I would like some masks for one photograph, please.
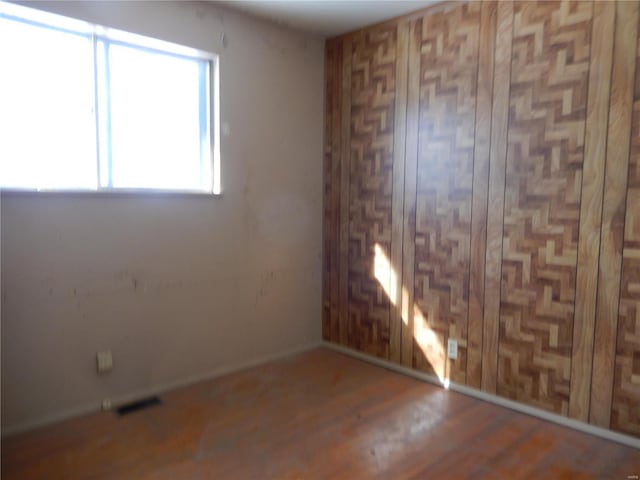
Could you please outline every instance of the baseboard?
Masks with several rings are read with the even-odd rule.
[[[500,406],[583,432],[635,448],[640,449],[640,439],[582,422],[527,405],[463,385],[452,382],[444,383],[434,376],[421,372],[366,354],[323,340],[322,346],[344,354],[416,379],[437,385],[455,392],[461,393]]]
[[[197,383],[213,379],[250,368],[305,352],[320,347],[323,343],[319,341],[310,343],[304,346],[269,355],[259,357],[243,363],[221,367],[212,371],[191,376],[177,381],[161,384],[131,392],[111,399],[113,407],[133,401],[137,399],[155,395],[160,395],[169,391],[190,386]],[[100,399],[94,402],[69,409],[20,424],[2,428],[2,438],[6,437],[74,418],[100,411]]]

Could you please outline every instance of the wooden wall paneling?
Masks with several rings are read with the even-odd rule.
[[[622,260],[630,143],[638,21],[638,2],[616,2],[616,13],[612,79],[612,90],[610,102],[603,210],[601,225],[601,234],[595,335],[598,340],[594,347],[590,415],[589,422],[606,428],[610,427],[614,373]]]
[[[515,3],[509,128],[506,171],[498,377],[498,394],[564,415],[568,415],[581,188],[588,81],[592,8],[591,2],[559,2]]]
[[[392,227],[392,201],[395,92],[397,29],[393,24],[363,31],[353,36],[351,87],[351,137],[349,217],[349,308],[348,343],[359,350],[380,357],[389,358],[390,326],[390,291],[388,282],[377,276],[377,260],[384,260],[388,265],[390,258]]]
[[[483,327],[482,368],[482,389],[491,393],[496,393],[501,277],[503,228],[506,151],[509,114],[509,98],[511,67],[513,16],[513,2],[498,2],[497,13],[496,42],[492,105],[488,199],[488,213],[486,243]]]
[[[348,308],[349,294],[348,274],[349,270],[349,221],[350,179],[350,155],[351,147],[350,143],[351,127],[351,78],[352,44],[351,37],[346,36],[342,41],[341,91],[340,100],[340,199],[339,214],[340,218],[339,239],[339,342],[345,346],[348,342],[348,334],[349,312]]]
[[[340,135],[340,112],[342,45],[338,40],[328,40],[326,47],[325,66],[326,82],[325,99],[326,103],[325,118],[324,208],[323,278],[323,339],[339,342],[339,249],[340,207],[340,156],[341,152]]]
[[[592,37],[589,73],[589,89],[588,93],[580,217],[574,322],[569,409],[569,416],[583,421],[588,422],[596,306],[596,295],[598,280],[598,254],[600,247],[600,224],[602,213],[606,148],[613,49],[613,40],[615,16],[615,2],[595,2],[593,6]]]
[[[431,330],[442,344],[439,348],[446,349],[448,339],[458,340],[458,359],[446,359],[446,377],[461,384],[466,382],[468,299],[469,295],[469,251],[470,243],[476,96],[478,65],[478,51],[481,3],[471,2],[425,16],[422,29],[420,95],[420,125],[418,150],[414,293],[416,306],[421,312],[421,328]],[[428,348],[418,338],[419,349],[414,349],[414,363],[417,368],[443,375],[439,368],[422,350]]]
[[[625,227],[619,313],[612,406],[611,428],[629,434],[640,436],[640,78],[639,43],[636,48],[636,69],[631,140],[631,151],[629,161]]]
[[[497,3],[492,1],[482,2],[480,26],[475,128],[473,174],[469,274],[469,291],[466,380],[467,385],[477,388],[481,386],[483,324],[486,239],[490,145],[491,135],[491,109],[493,93],[494,64],[497,12]]]
[[[407,119],[405,158],[404,203],[403,216],[403,256],[402,279],[402,337],[401,360],[402,366],[413,367],[414,335],[414,275],[415,243],[416,197],[417,173],[417,159],[419,120],[420,77],[421,63],[420,48],[421,42],[422,18],[409,22],[407,109],[406,115]]]
[[[327,41],[323,233],[323,338],[415,368],[442,374],[454,381],[604,427],[640,436],[640,219],[640,147],[639,2],[562,2],[517,2],[449,3]],[[459,360],[436,372],[431,356],[445,364],[447,337],[460,341]],[[392,274],[378,276],[377,251]],[[423,349],[426,335],[432,351]]]
[[[402,299],[402,257],[405,163],[405,155],[407,99],[408,52],[409,34],[408,22],[400,21],[397,26],[397,41],[395,83],[395,109],[394,132],[393,159],[392,214],[391,250],[390,261],[392,270],[390,290],[389,294],[392,303],[390,319],[390,340],[389,359],[397,363],[401,363],[402,319],[401,305]]]

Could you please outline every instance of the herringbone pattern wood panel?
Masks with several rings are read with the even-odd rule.
[[[389,358],[390,299],[374,272],[376,244],[380,246],[386,256],[390,258],[392,217],[392,182],[396,52],[397,35],[396,26],[364,32],[354,37],[353,42],[351,97],[351,137],[349,223],[349,261],[348,344],[371,354]]]
[[[636,65],[632,126],[631,149],[629,160],[627,201],[619,314],[611,422],[611,428],[640,436],[640,62],[637,58]]]
[[[470,241],[476,97],[480,16],[480,3],[470,3],[424,17],[422,28],[417,194],[415,253],[415,301],[430,329],[434,331],[444,346],[450,337],[458,341],[458,359],[451,361],[447,374],[453,381],[466,382],[466,348],[469,289],[469,249]],[[414,345],[414,358],[420,356],[420,348]],[[425,368],[418,361],[416,366]]]
[[[522,2],[515,5],[505,201],[498,377],[498,394],[566,415],[568,410],[581,184],[589,59],[592,5],[585,2]]]

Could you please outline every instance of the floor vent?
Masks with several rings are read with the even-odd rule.
[[[133,413],[154,406],[162,404],[158,396],[152,396],[129,403],[121,406],[116,409],[116,412],[121,416]]]

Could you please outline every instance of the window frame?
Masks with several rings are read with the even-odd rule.
[[[46,187],[4,187],[0,184],[0,193],[101,194],[99,195],[142,194],[217,196],[222,194],[221,182],[220,139],[220,58],[218,54],[152,37],[101,25],[55,13],[8,3],[0,0],[0,16],[12,20],[35,26],[88,38],[91,42],[93,70],[93,114],[95,121],[95,159],[89,159],[96,164],[95,188],[75,187],[52,188]],[[188,59],[208,62],[208,73],[205,77],[206,87],[199,86],[200,94],[205,93],[208,101],[208,113],[201,101],[199,108],[208,118],[208,131],[205,130],[205,140],[208,144],[208,152],[201,152],[201,162],[209,161],[211,178],[207,188],[149,188],[141,187],[125,188],[106,185],[102,176],[105,150],[111,150],[111,139],[105,140],[101,138],[106,126],[101,124],[102,120],[100,111],[103,101],[102,96],[110,97],[109,87],[104,91],[100,89],[98,43],[103,41],[105,46],[112,45],[121,45],[142,51]],[[110,178],[112,167],[111,162],[108,158]]]

